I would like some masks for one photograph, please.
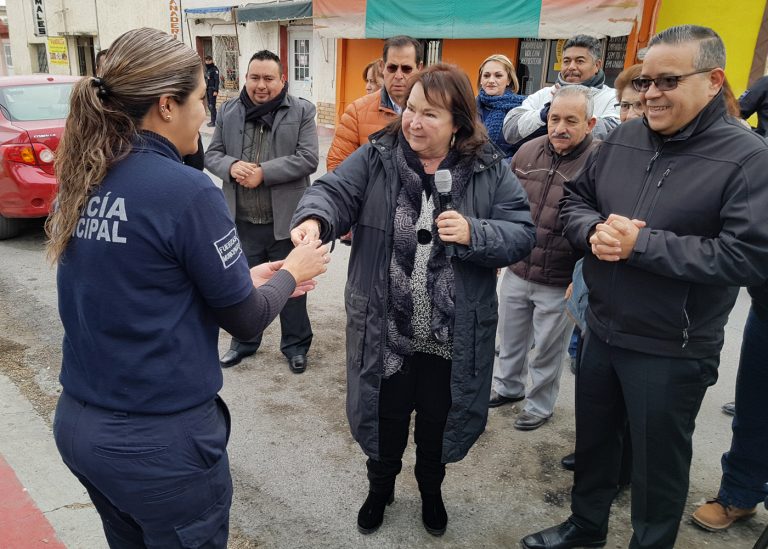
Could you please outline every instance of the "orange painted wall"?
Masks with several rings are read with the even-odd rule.
[[[519,39],[512,39],[447,39],[443,41],[442,61],[456,65],[463,69],[469,77],[476,94],[477,92],[476,86],[479,64],[491,54],[501,53],[508,57],[515,63],[518,55]]]
[[[339,39],[337,45],[337,81],[338,79],[336,110],[338,119],[348,104],[365,94],[365,83],[362,78],[362,69],[371,61],[381,57],[384,41],[380,39]]]

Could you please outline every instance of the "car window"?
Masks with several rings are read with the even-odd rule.
[[[69,101],[73,83],[63,83],[61,84],[50,84],[15,86],[0,88],[0,101],[7,111],[5,115],[10,114],[11,121],[32,121],[67,118],[69,110]]]

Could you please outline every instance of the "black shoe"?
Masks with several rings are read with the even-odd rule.
[[[359,532],[366,535],[374,532],[382,525],[385,508],[394,502],[394,488],[388,495],[386,494],[369,491],[367,498],[359,511],[357,525]]]
[[[561,459],[561,464],[564,469],[571,471],[575,471],[575,452],[567,455]]]
[[[522,547],[529,549],[567,549],[579,547],[603,547],[606,543],[606,535],[588,532],[579,527],[569,519],[563,523],[528,536],[521,540]]]
[[[209,122],[207,125],[207,127],[215,127],[215,122]]]
[[[446,532],[448,517],[442,498],[441,493],[436,494],[421,494],[422,500],[422,518],[423,524],[427,532],[434,536],[441,536]]]
[[[535,430],[543,425],[548,421],[548,418],[542,418],[526,412],[521,412],[513,423],[513,427],[518,430],[527,431]]]
[[[524,400],[525,396],[511,397],[507,397],[499,394],[495,391],[492,390],[491,395],[489,401],[489,408],[499,407],[505,404],[518,402]]]
[[[254,354],[258,349],[248,350],[238,350],[230,349],[220,358],[220,364],[222,368],[228,368],[234,366],[238,364],[245,358]]]
[[[306,370],[307,364],[307,360],[305,355],[295,355],[295,356],[288,358],[288,362],[289,368],[293,373],[298,374],[302,373]]]

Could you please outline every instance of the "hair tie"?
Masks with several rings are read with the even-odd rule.
[[[98,88],[97,96],[103,99],[109,96],[109,91],[103,79],[99,77],[94,77],[92,80],[92,85]]]

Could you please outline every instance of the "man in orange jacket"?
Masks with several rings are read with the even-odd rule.
[[[380,91],[361,97],[348,105],[338,124],[335,135],[327,156],[327,170],[332,171],[356,149],[368,142],[368,136],[383,128],[399,116],[404,107],[410,80],[423,68],[423,49],[421,43],[408,36],[398,36],[387,39],[382,50],[384,86]]]

